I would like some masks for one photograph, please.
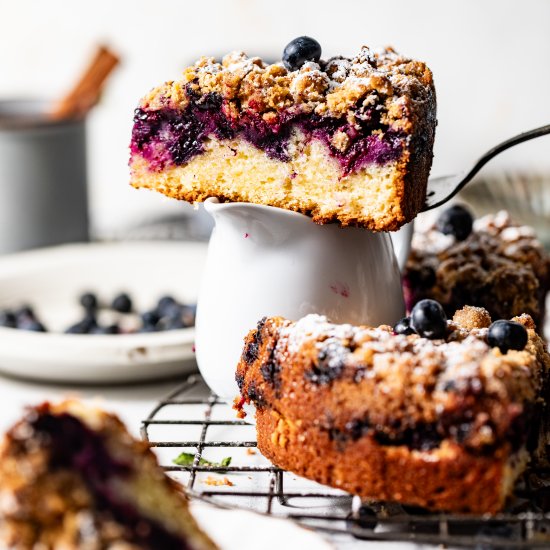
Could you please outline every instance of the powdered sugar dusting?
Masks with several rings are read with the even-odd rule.
[[[324,340],[327,338],[334,337],[342,339],[347,339],[360,329],[349,324],[344,324],[336,325],[329,322],[326,316],[314,314],[309,314],[302,318],[294,324],[280,329],[280,339],[286,342],[286,347],[290,353],[298,353],[302,345],[309,340]]]
[[[270,65],[258,57],[248,57],[243,51],[232,51],[224,57],[221,63],[210,57],[203,57],[192,66],[185,68],[182,81],[173,82],[144,98],[144,102],[147,106],[171,103],[174,108],[185,105],[186,99],[182,91],[189,84],[196,94],[218,93],[228,101],[236,101],[240,109],[249,109],[270,113],[296,109],[305,113],[314,112],[322,117],[328,113],[338,118],[347,115],[349,109],[357,105],[366,107],[373,103],[374,93],[378,103],[384,106],[388,122],[394,122],[404,129],[402,118],[407,111],[407,105],[393,106],[403,98],[411,97],[416,101],[433,101],[433,84],[430,72],[423,63],[398,55],[391,49],[372,50],[364,45],[355,57],[348,58],[340,56],[317,62],[311,61],[304,63],[298,70],[288,71],[281,61]],[[160,100],[154,93],[161,95]]]
[[[481,387],[482,379],[495,378],[494,384],[504,384],[508,382],[499,381],[506,369],[534,369],[535,357],[525,352],[513,352],[502,357],[486,343],[487,328],[477,328],[467,330],[449,321],[449,335],[447,340],[432,340],[413,335],[398,335],[393,333],[391,327],[383,325],[377,328],[330,323],[325,316],[310,314],[279,329],[277,351],[291,361],[302,353],[307,353],[312,344],[320,352],[324,352],[330,359],[329,363],[354,365],[354,357],[371,357],[371,365],[364,376],[372,378],[409,380],[411,376],[418,382],[417,391],[426,391],[422,387],[434,379],[435,391],[446,392],[450,386],[457,389]],[[358,368],[363,368],[363,364],[359,358]]]

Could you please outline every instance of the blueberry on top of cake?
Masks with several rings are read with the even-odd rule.
[[[281,468],[370,499],[396,501],[437,510],[483,513],[500,511],[531,455],[544,460],[548,444],[548,406],[543,402],[549,395],[550,359],[529,315],[493,323],[486,309],[466,306],[448,322],[443,311],[428,301],[417,305],[408,321],[410,329],[406,334],[389,326],[373,327],[331,324],[325,317],[311,314],[296,322],[277,317],[265,318],[248,334],[236,375],[241,394],[237,407],[248,401],[255,404],[258,446],[264,455]],[[445,331],[439,331],[443,320]]]
[[[436,119],[436,103],[432,74],[425,64],[399,54],[390,48],[377,51],[364,47],[353,58],[337,57],[322,61],[320,45],[309,37],[300,37],[286,46],[282,62],[268,64],[258,57],[249,57],[241,52],[231,52],[220,61],[204,57],[185,70],[180,80],[168,82],[156,88],[143,98],[135,112],[131,146],[131,182],[134,186],[154,189],[172,197],[193,202],[215,197],[223,201],[251,202],[290,209],[312,216],[317,223],[335,222],[378,230],[394,230],[412,219],[423,206],[428,175],[431,165]]]
[[[14,550],[95,549],[155,550],[167,548],[178,550],[215,550],[216,546],[200,529],[189,512],[187,500],[180,487],[166,476],[146,443],[135,440],[115,416],[76,401],[66,401],[58,404],[45,403],[28,411],[25,417],[7,433],[0,445],[0,545]]]
[[[406,303],[409,310],[421,299],[430,298],[440,302],[448,315],[467,304],[486,308],[494,319],[508,318],[525,313],[529,314],[541,330],[544,317],[545,298],[550,286],[550,256],[536,237],[532,228],[515,223],[505,211],[473,220],[471,213],[461,205],[455,205],[442,213],[435,223],[423,228],[417,224],[412,242],[412,249],[404,275],[404,287]]]

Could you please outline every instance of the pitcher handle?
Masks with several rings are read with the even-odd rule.
[[[390,233],[394,249],[395,254],[400,271],[403,272],[407,260],[411,249],[411,243],[414,226],[414,220],[403,226],[399,231]]]

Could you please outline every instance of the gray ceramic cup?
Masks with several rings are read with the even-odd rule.
[[[1,100],[0,105],[0,254],[69,242],[80,242],[88,240],[88,217],[85,121],[73,121],[51,122],[45,115],[48,103],[44,101],[26,100]]]

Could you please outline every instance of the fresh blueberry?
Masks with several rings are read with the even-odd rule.
[[[142,317],[142,322],[144,326],[152,326],[154,327],[158,322],[160,317],[156,310],[151,310],[143,313],[141,317]]]
[[[393,328],[395,334],[408,335],[414,334],[415,332],[410,325],[410,317],[405,317],[399,321]]]
[[[174,303],[166,307],[159,323],[159,328],[162,330],[169,330],[189,327],[195,325],[196,305],[187,305],[178,303]]]
[[[162,310],[158,310],[160,317],[181,318],[183,314],[184,306],[176,302],[168,305]]]
[[[65,332],[68,334],[88,334],[97,327],[97,321],[94,315],[88,314],[85,318],[73,325],[68,328]]]
[[[157,310],[162,317],[165,313],[166,309],[173,305],[177,303],[177,301],[171,296],[167,295],[159,299],[157,306]]]
[[[132,301],[128,294],[124,293],[121,293],[114,298],[111,305],[112,309],[121,313],[128,313],[132,311]]]
[[[81,295],[79,299],[80,303],[86,311],[95,311],[98,307],[98,302],[97,297],[94,293],[90,292],[86,292]]]
[[[156,326],[154,325],[144,325],[136,332],[142,333],[146,333],[155,332],[158,330]]]
[[[197,307],[195,303],[191,305],[186,305],[182,306],[182,317],[183,321],[186,326],[195,326],[196,311]]]
[[[301,36],[291,41],[284,49],[282,60],[284,65],[288,70],[293,71],[297,70],[308,61],[318,62],[321,56],[321,47],[319,43],[312,38],[305,36]]]
[[[492,347],[498,347],[503,354],[510,350],[523,350],[527,344],[528,336],[526,328],[519,323],[513,321],[501,320],[497,320],[491,324],[488,330],[487,337],[488,344]]]
[[[120,330],[118,326],[119,325],[114,324],[113,325],[105,326],[98,326],[94,327],[90,330],[90,334],[95,334],[108,335],[119,334]]]
[[[10,310],[4,310],[0,312],[0,327],[15,328],[17,323],[16,315]]]
[[[157,328],[162,331],[167,330],[175,330],[179,329],[186,328],[186,326],[183,320],[180,315],[180,317],[162,317],[157,324]]]
[[[15,311],[15,315],[18,322],[19,322],[30,319],[31,320],[37,319],[36,318],[35,314],[31,306],[27,305],[24,305]]]
[[[425,299],[418,302],[413,308],[411,314],[411,326],[420,336],[431,339],[439,339],[445,337],[447,329],[447,320],[446,315],[442,307],[437,301],[429,299]]]
[[[72,325],[65,330],[66,335],[67,334],[86,334],[87,332],[81,322],[79,322]]]
[[[437,228],[441,233],[449,235],[454,235],[458,241],[463,241],[470,235],[473,225],[473,217],[469,210],[460,205],[454,205],[443,212],[438,219],[436,225]]]
[[[28,319],[19,323],[17,328],[24,330],[38,332],[46,332],[44,325],[38,321],[33,319]]]

